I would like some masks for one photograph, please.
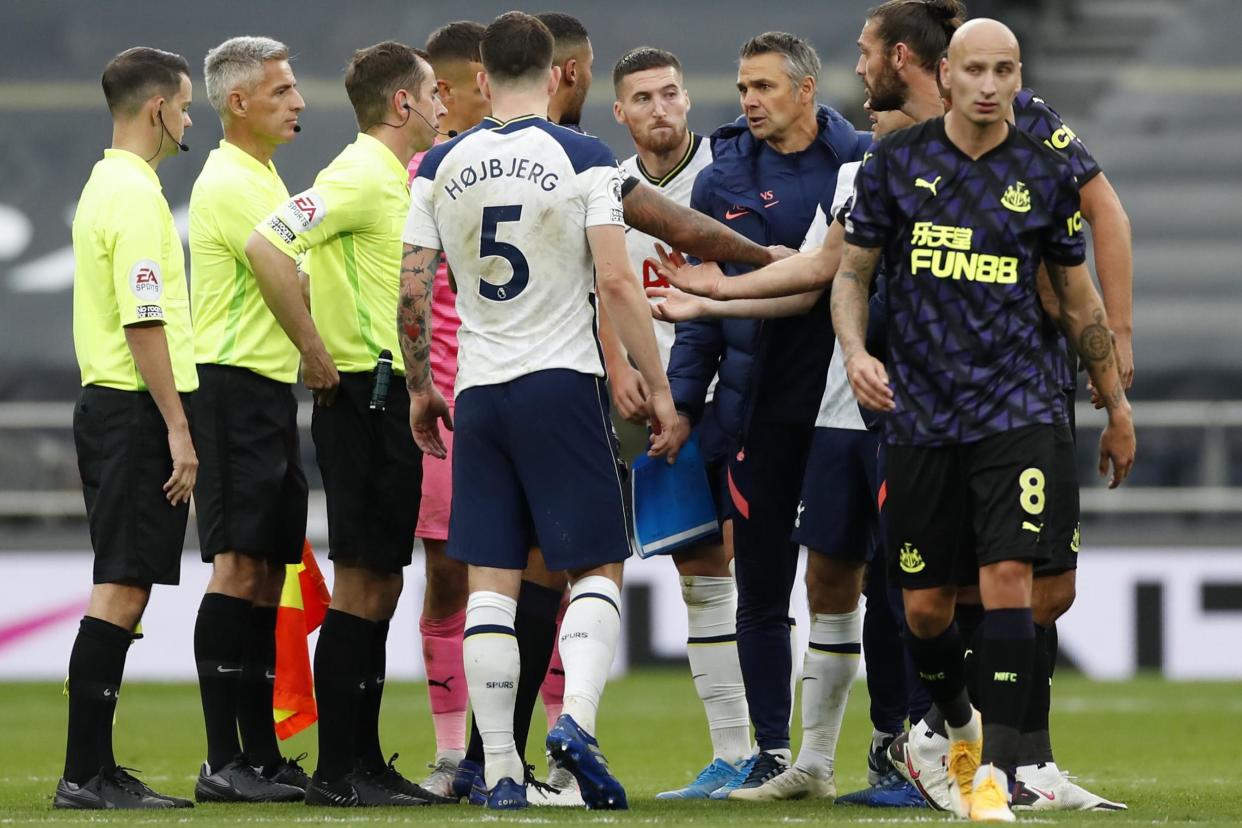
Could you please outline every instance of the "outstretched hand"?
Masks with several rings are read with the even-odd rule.
[[[698,265],[689,265],[679,251],[666,251],[664,247],[658,243],[654,246],[658,259],[647,259],[646,263],[653,267],[659,275],[675,287],[695,295],[710,297],[715,294],[717,283],[725,277],[718,264],[709,261]]]

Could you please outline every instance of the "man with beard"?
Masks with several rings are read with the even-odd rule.
[[[688,617],[687,653],[696,690],[705,709],[713,752],[712,760],[687,786],[657,794],[660,799],[703,799],[733,776],[750,753],[749,720],[736,645],[736,586],[729,568],[731,550],[726,541],[730,531],[715,528],[669,553],[678,572]],[[623,55],[613,70],[615,118],[630,131],[637,153],[621,163],[623,172],[643,179],[670,199],[688,205],[695,178],[712,160],[710,142],[687,128],[687,116],[691,106],[679,59],[668,51],[642,46]],[[717,507],[717,525],[729,520],[719,507],[727,500],[724,473],[728,452],[718,433],[699,430],[698,439],[705,472]],[[610,382],[637,388],[637,396],[620,396],[617,412],[623,419],[646,423],[643,389],[622,348],[613,348]],[[668,285],[647,262],[657,239],[632,229],[625,237],[631,260],[645,287]],[[675,335],[673,324],[657,321],[655,328],[663,362],[666,366]],[[641,520],[643,508],[661,508],[635,489],[636,519]],[[617,423],[619,434],[628,434],[627,423]],[[684,455],[677,463],[693,462]]]
[[[955,814],[978,821],[1012,821],[1007,781],[1020,760],[1023,725],[1036,656],[1035,627],[1031,606],[1031,566],[1051,557],[1041,532],[1057,510],[1059,482],[1053,468],[1055,430],[1067,421],[1055,354],[1036,308],[1036,272],[1045,261],[1069,331],[1110,411],[1099,452],[1101,475],[1112,465],[1112,487],[1121,484],[1134,462],[1133,426],[1103,308],[1085,267],[1077,185],[1067,161],[1006,122],[1021,81],[1018,45],[1010,30],[993,20],[978,20],[957,29],[940,75],[958,103],[943,119],[932,119],[875,146],[860,171],[840,270],[834,282],[832,310],[851,385],[863,406],[886,413],[887,547],[899,564],[911,652],[923,683],[949,725],[949,800]],[[964,641],[952,613],[961,566],[977,564],[984,612],[978,713],[965,690]],[[866,291],[882,252],[890,256],[889,373],[862,345],[867,317]]]
[[[1112,809],[1123,807],[1078,787],[1055,767],[1048,738],[1049,695],[1043,692],[1055,663],[1055,620],[1072,605],[1078,542],[1077,476],[1071,435],[1059,433],[1054,472],[1063,484],[1056,488],[1062,497],[1045,532],[1053,549],[1053,560],[1036,567],[1033,598],[1037,628],[1036,689],[1024,727],[1025,755],[1016,775],[1025,792],[1032,785],[1052,793],[1053,799],[1030,790],[1018,798],[1019,807],[1046,809]],[[856,70],[864,82],[873,109],[898,111],[919,122],[942,115],[946,104],[937,83],[936,67],[950,36],[965,16],[965,7],[956,0],[892,0],[871,10],[859,39],[860,56]],[[1127,388],[1134,378],[1130,335],[1132,272],[1129,223],[1119,198],[1082,142],[1043,100],[1025,88],[1015,98],[1013,112],[1017,125],[1067,157],[1076,172],[1084,218],[1093,229],[1092,242],[1106,310],[1116,330],[1119,366]],[[839,256],[840,227],[825,246],[739,278],[723,280],[714,265],[673,269],[667,276],[677,287],[717,298],[778,296],[816,288],[832,279]],[[915,783],[933,806],[947,808],[947,777],[943,762],[948,743],[942,718],[934,708],[926,721],[894,740],[900,717],[892,714],[877,722],[868,772],[886,771],[883,748],[898,772]],[[982,612],[973,583],[960,593],[956,620],[968,642],[975,635]],[[888,652],[896,645],[891,635],[867,636],[867,626],[882,623],[878,615],[868,612],[863,634],[868,643],[869,683],[876,665],[898,661],[873,658],[873,642]],[[1055,319],[1060,309],[1042,268],[1039,285],[1044,307]],[[1062,341],[1064,386],[1071,415],[1073,410],[1074,374]],[[884,595],[869,593],[868,609],[875,609]],[[912,701],[909,710],[914,721],[925,707]],[[895,684],[896,675],[876,683],[887,688]],[[671,312],[679,302],[664,306]]]

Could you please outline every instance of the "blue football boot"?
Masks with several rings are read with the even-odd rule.
[[[486,807],[491,810],[518,810],[528,808],[528,803],[525,785],[517,782],[510,777],[503,777],[486,795]]]
[[[701,770],[695,779],[689,784],[679,789],[662,792],[656,795],[656,799],[706,799],[714,791],[722,787],[737,775],[741,766],[748,760],[744,760],[736,766],[716,757],[713,762]]]
[[[580,791],[587,808],[595,810],[611,809],[616,810],[628,809],[628,803],[624,787],[612,774],[595,738],[583,731],[570,715],[562,714],[547,735],[546,746],[549,755],[572,773],[579,784]]]
[[[758,757],[757,753],[745,759],[737,769],[731,778],[709,795],[709,799],[716,800],[723,800],[728,799],[730,793],[740,787],[749,776]]]

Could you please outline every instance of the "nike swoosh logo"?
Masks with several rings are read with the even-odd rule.
[[[764,204],[764,208],[767,209],[777,205],[781,202],[778,200]]]
[[[273,672],[269,671],[265,673],[266,680],[275,680],[276,676]]]
[[[732,220],[741,217],[750,213],[750,209],[744,209],[736,212],[731,210],[726,212],[723,217],[727,220]]]
[[[817,677],[813,676],[803,676],[802,679],[803,682],[810,680],[818,680]]]
[[[1037,788],[1033,786],[1027,786],[1032,790],[1048,799],[1050,801],[1056,801],[1056,796],[1054,792],[1047,791]]]
[[[217,669],[218,673],[238,673],[242,672],[242,668],[226,668],[218,664]]]
[[[1028,521],[1023,521],[1022,525],[1022,529],[1038,534],[1042,531],[1042,526]]]
[[[706,674],[695,674],[697,675],[692,675],[692,680],[697,680],[698,678],[705,677],[708,675]]]

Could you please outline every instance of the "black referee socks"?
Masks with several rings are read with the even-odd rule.
[[[234,760],[241,750],[238,735],[238,694],[243,668],[241,653],[248,631],[251,603],[247,600],[218,593],[205,593],[201,601],[194,632],[194,648],[207,740],[207,761],[213,772]]]
[[[367,682],[365,672],[370,658],[375,622],[330,608],[320,629],[314,660],[314,683],[319,712],[318,731],[319,752],[317,774],[324,783],[332,783],[354,770],[357,744],[358,712],[362,704]]]
[[[1030,694],[1032,671],[1035,654],[1035,629],[1031,608],[985,610],[983,624],[983,650],[980,662],[980,710],[983,718],[984,740],[982,761],[1011,773],[1016,765],[1021,746],[1021,732]]]
[[[132,641],[132,632],[102,620],[87,616],[82,619],[71,653],[68,670],[69,715],[66,759],[63,776],[67,781],[82,785],[103,769],[116,765],[112,750],[112,724],[120,689],[128,649]]]
[[[277,608],[272,606],[252,606],[249,612],[244,644],[241,652],[242,670],[237,699],[237,719],[244,751],[252,764],[269,769],[278,764],[281,758],[273,720],[273,698],[275,675],[276,647],[275,635]]]
[[[361,703],[358,707],[356,723],[356,755],[359,766],[370,772],[382,771],[387,765],[380,745],[379,726],[381,705],[386,673],[386,645],[391,621],[386,620],[373,623],[372,635],[368,648],[368,660],[363,672],[366,684]]]

